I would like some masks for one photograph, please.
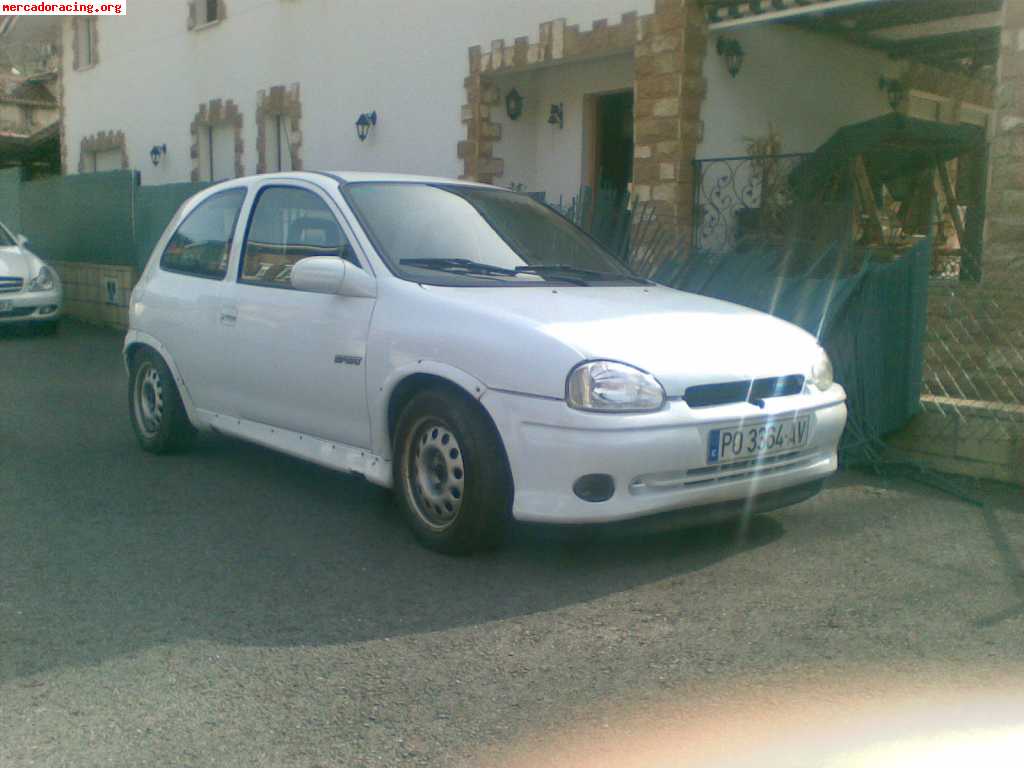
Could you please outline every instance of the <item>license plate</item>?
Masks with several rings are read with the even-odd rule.
[[[710,430],[708,435],[707,454],[707,464],[715,464],[752,459],[800,450],[808,444],[810,431],[810,415],[793,419],[749,425],[736,425]]]
[[[13,301],[8,300],[4,301],[0,301],[0,312],[10,312],[13,308]]]

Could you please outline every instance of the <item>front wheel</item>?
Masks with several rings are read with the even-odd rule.
[[[188,448],[196,432],[189,420],[172,375],[164,361],[155,351],[144,349],[135,354],[132,360],[129,393],[129,407],[132,426],[141,447],[146,451],[158,454]]]
[[[449,554],[464,554],[495,547],[501,542],[511,515],[513,484],[504,448],[493,424],[475,401],[445,389],[430,389],[417,394],[401,413],[395,434],[394,471],[395,486],[410,525],[419,541],[429,548]]]

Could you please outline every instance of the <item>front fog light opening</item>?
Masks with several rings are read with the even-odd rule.
[[[573,485],[573,491],[575,495],[584,501],[592,503],[604,502],[612,497],[615,491],[614,479],[610,475],[604,474],[588,474],[577,479]]]

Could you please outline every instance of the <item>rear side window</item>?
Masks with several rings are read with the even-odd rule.
[[[297,261],[308,257],[321,256],[345,258],[355,261],[353,252],[333,213],[318,195],[298,187],[272,186],[261,191],[254,206],[247,233],[239,278],[240,282],[279,287],[291,287],[290,280],[291,269]]]
[[[226,275],[231,243],[237,220],[246,192],[244,187],[221,192],[204,201],[189,214],[175,232],[165,248],[160,263],[162,269],[206,278],[221,279]]]

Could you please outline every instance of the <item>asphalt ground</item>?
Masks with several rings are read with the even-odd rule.
[[[1024,498],[1016,487],[972,484],[983,508],[912,480],[844,471],[816,499],[733,526],[632,535],[565,534],[520,527],[498,553],[456,560],[422,550],[405,529],[389,493],[364,482],[230,439],[205,434],[188,454],[158,457],[139,451],[130,427],[118,332],[67,322],[58,337],[0,333],[0,766],[97,766],[710,765],[732,749],[739,764],[825,764],[769,748],[769,732],[809,728],[826,747],[845,744],[840,733],[817,727],[846,706],[878,715],[901,702],[938,702],[955,723],[982,722],[1024,726],[1024,705],[1011,695],[1024,689]],[[669,752],[655,760],[652,743]]]

